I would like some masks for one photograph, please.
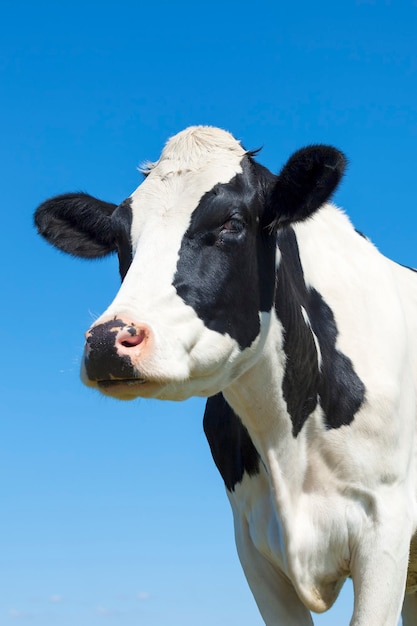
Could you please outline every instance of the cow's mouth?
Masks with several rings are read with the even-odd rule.
[[[101,380],[97,381],[98,387],[105,389],[118,386],[123,385],[131,386],[144,384],[147,381],[143,378],[134,378],[130,379],[111,379]]]

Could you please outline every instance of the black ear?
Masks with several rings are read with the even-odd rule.
[[[278,179],[272,191],[268,207],[272,217],[272,225],[277,228],[308,218],[327,201],[335,190],[342,177],[346,164],[346,159],[342,152],[330,146],[322,145],[314,145],[299,150],[292,155],[279,174]]]
[[[116,247],[111,224],[111,216],[117,205],[105,202],[83,193],[73,193],[57,196],[47,200],[38,207],[34,216],[34,221],[38,231],[49,243],[63,251],[78,257],[89,258],[95,258],[104,256],[115,251]]]

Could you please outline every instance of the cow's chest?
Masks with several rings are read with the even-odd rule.
[[[345,516],[345,502],[341,505],[336,496],[330,503],[327,498],[326,507],[327,513],[323,517],[323,502],[320,496],[301,496],[292,510],[280,511],[276,503],[267,473],[262,465],[261,471],[255,476],[245,475],[241,483],[235,486],[235,490],[229,494],[235,521],[236,540],[240,557],[245,552],[250,553],[254,548],[277,573],[286,575],[292,582],[302,600],[311,610],[320,612],[327,609],[334,603],[348,574],[349,552],[348,521]]]

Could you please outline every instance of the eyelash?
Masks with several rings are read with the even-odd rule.
[[[244,223],[240,219],[232,217],[223,224],[222,228],[222,232],[231,233],[235,233],[237,234],[241,232],[244,228]]]

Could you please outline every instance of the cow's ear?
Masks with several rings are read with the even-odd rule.
[[[342,177],[346,164],[346,159],[342,152],[330,146],[322,145],[313,145],[301,149],[294,153],[283,167],[273,188],[269,200],[268,212],[272,219],[272,226],[279,228],[308,218],[327,201],[335,190]]]
[[[58,249],[75,256],[85,258],[95,258],[107,255],[115,251],[116,247],[111,222],[111,216],[117,205],[105,202],[83,193],[72,193],[58,196],[48,199],[37,208],[34,217],[35,225],[40,235]]]

